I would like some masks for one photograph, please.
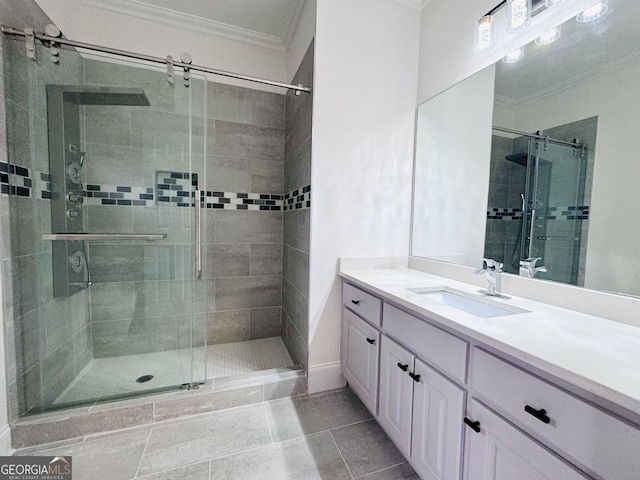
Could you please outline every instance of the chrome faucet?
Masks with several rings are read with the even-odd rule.
[[[536,258],[531,257],[520,261],[519,264],[519,275],[524,277],[531,278],[535,278],[536,274],[540,272],[547,272],[546,267],[542,266],[536,267],[537,262],[541,260],[540,256]]]
[[[499,292],[498,284],[498,280],[496,276],[497,273],[501,273],[504,265],[496,260],[484,258],[483,261],[483,267],[486,263],[486,268],[479,269],[474,272],[477,274],[485,274],[487,281],[487,287],[485,293],[491,296],[501,296]]]

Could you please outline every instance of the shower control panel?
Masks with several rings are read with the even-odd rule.
[[[83,233],[83,213],[82,209],[83,197],[82,172],[85,156],[80,147],[80,106],[69,93],[71,87],[52,85],[47,85],[47,97],[49,141],[49,166],[51,181],[51,219],[52,233]],[[87,262],[85,256],[85,245],[83,241],[58,241],[52,241],[53,267],[53,293],[55,298],[65,297],[85,288],[88,284]]]
[[[85,233],[83,222],[83,182],[86,178],[85,171],[86,154],[82,150],[81,143],[82,105],[103,106],[107,109],[111,106],[149,106],[150,102],[142,89],[89,86],[47,85],[47,103],[50,175],[51,179],[51,217],[52,233],[57,234]],[[86,253],[85,241],[52,240],[54,297],[65,297],[90,286],[90,281]]]

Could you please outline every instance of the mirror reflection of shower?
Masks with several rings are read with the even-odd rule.
[[[530,134],[497,127],[493,128],[490,181],[485,244],[485,256],[498,260],[505,264],[505,273],[519,274],[580,285],[584,283],[584,254],[586,246],[588,223],[590,187],[587,176],[590,147],[578,141],[576,137],[587,127],[593,126],[594,133],[596,119],[575,122],[578,128],[570,135],[568,130],[572,124]],[[521,269],[522,264],[536,267]],[[591,136],[595,144],[595,133]]]
[[[52,234],[84,233],[82,204],[85,193],[82,181],[84,168],[87,157],[86,152],[82,151],[81,125],[82,121],[82,106],[88,105],[99,106],[150,106],[150,101],[142,89],[128,88],[71,86],[67,85],[46,85],[47,103],[50,177],[51,183],[51,222]],[[68,296],[91,285],[91,278],[88,266],[85,240],[54,240],[52,244],[53,256],[54,297],[58,298]]]

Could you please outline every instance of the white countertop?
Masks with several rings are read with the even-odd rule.
[[[494,318],[480,318],[428,299],[406,289],[413,288],[445,286],[483,297],[476,286],[406,268],[395,269],[347,270],[340,271],[340,275],[351,282],[422,315],[432,319],[585,390],[634,412],[640,415],[640,328],[514,296],[507,300],[495,298],[495,302],[522,308],[530,312]]]

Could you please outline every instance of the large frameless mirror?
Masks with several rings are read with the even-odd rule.
[[[635,262],[639,253],[640,215],[637,205],[637,183],[640,173],[636,144],[640,144],[640,87],[637,80],[640,69],[640,30],[635,20],[640,13],[640,3],[612,0],[605,15],[591,22],[578,22],[574,17],[552,32],[523,47],[521,57],[517,62],[499,61],[418,107],[412,246],[412,255],[478,267],[485,256],[504,262],[506,272],[596,289],[640,296],[640,276]],[[522,268],[521,261],[539,258],[535,268]]]

